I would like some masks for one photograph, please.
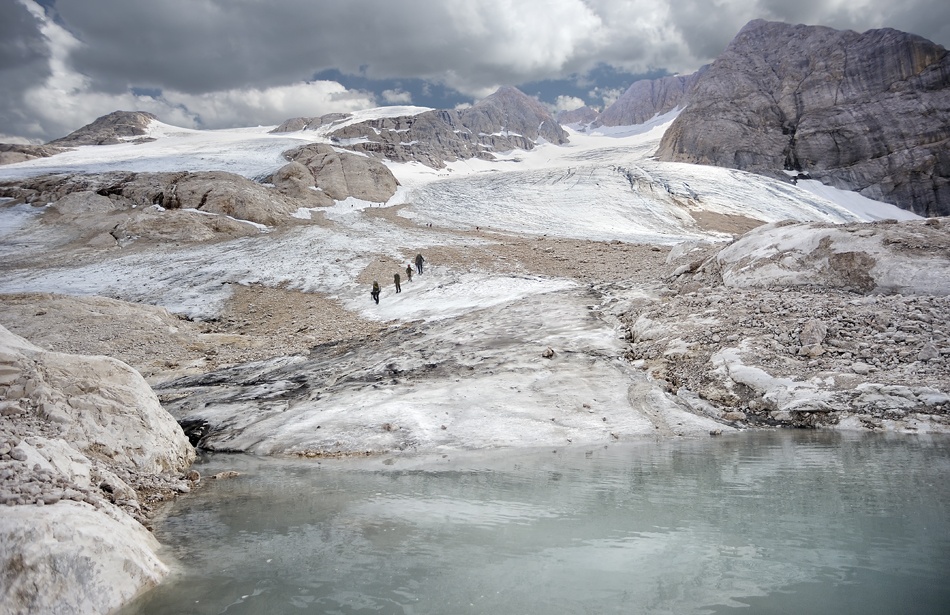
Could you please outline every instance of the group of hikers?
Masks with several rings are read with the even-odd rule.
[[[380,286],[378,282],[374,280],[372,284],[371,296],[375,303],[379,305]],[[417,254],[414,260],[416,271],[419,275],[423,273],[423,265],[425,260],[421,254]],[[394,273],[394,282],[396,293],[401,293],[401,278],[399,273]],[[413,273],[412,263],[409,263],[406,268],[407,281],[411,281]]]

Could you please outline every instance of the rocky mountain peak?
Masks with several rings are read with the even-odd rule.
[[[837,188],[855,190],[867,197],[888,202],[925,216],[950,214],[950,56],[945,48],[920,37],[888,28],[860,33],[819,27],[755,20],[747,24],[695,84],[689,104],[666,133],[656,154],[662,159],[715,165],[778,175],[783,169],[802,172]]]
[[[493,159],[496,153],[518,149],[531,150],[541,139],[560,145],[568,141],[567,133],[540,102],[512,87],[504,87],[465,110],[431,110],[411,115],[383,117],[345,125],[333,131],[333,122],[340,117],[298,118],[285,122],[278,130],[288,131],[321,128],[328,130],[334,148],[348,150],[395,162],[416,161],[434,168],[442,168],[449,161],[474,158]]]
[[[642,124],[657,115],[661,115],[677,108],[686,106],[689,100],[689,94],[699,77],[709,67],[705,66],[694,73],[684,76],[674,75],[651,80],[647,79],[636,81],[611,105],[604,110],[597,119],[593,126],[624,126]]]
[[[563,125],[585,125],[590,124],[598,119],[599,113],[597,110],[587,105],[585,105],[579,108],[567,111],[562,111],[557,114],[556,118],[559,123]]]
[[[489,134],[500,131],[517,133],[535,142],[540,137],[557,144],[565,143],[568,139],[565,132],[543,104],[512,86],[502,86],[493,94],[479,101],[471,107],[461,112],[461,122],[468,128]]]
[[[130,140],[135,137],[145,135],[149,124],[158,118],[151,113],[139,111],[114,111],[77,130],[62,138],[50,141],[48,145],[62,146],[67,147],[85,145],[108,145]]]

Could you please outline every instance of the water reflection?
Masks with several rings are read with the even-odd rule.
[[[126,615],[141,613],[725,613],[739,608],[758,613],[895,612],[950,613],[950,480],[950,438],[781,432],[744,434],[692,441],[658,442],[538,451],[499,451],[427,457],[307,463],[218,455],[205,459],[199,469],[206,475],[225,468],[245,473],[232,481],[211,482],[199,493],[181,500],[160,525],[159,536],[180,567],[174,578],[124,611]]]

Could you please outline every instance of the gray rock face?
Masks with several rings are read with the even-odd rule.
[[[856,293],[947,296],[950,292],[950,240],[945,224],[917,221],[898,223],[883,223],[834,225],[825,223],[777,223],[760,226],[721,250],[716,257],[701,268],[713,273],[722,285],[733,288],[807,287],[845,290]]]
[[[271,181],[281,193],[305,203],[305,206],[328,206],[333,204],[333,199],[323,192],[315,190],[316,180],[308,167],[296,161],[292,161],[272,174]]]
[[[557,121],[562,125],[590,125],[598,119],[599,113],[597,110],[586,105],[577,109],[559,112],[556,117]]]
[[[542,104],[512,87],[504,87],[466,110],[433,110],[410,116],[391,117],[351,124],[330,132],[331,139],[342,148],[397,162],[417,161],[434,168],[442,168],[447,161],[474,158],[493,159],[493,152],[504,152],[519,149],[531,150],[542,139],[558,144],[567,143],[567,134]],[[320,125],[303,118],[286,122],[287,127],[307,126],[314,128]]]
[[[351,196],[362,200],[379,203],[387,202],[393,195],[399,183],[387,167],[375,159],[339,151],[332,146],[324,144],[309,144],[283,153],[292,162],[274,174],[272,181],[282,190],[296,191],[301,190],[320,195],[309,188],[314,185],[322,192],[326,206],[332,203],[331,199],[343,200]]]
[[[156,395],[139,373],[116,359],[48,352],[0,327],[0,473],[0,570],[0,610],[4,613],[110,613],[143,589],[156,585],[169,571],[157,556],[158,542],[142,524],[148,522],[141,514],[182,482],[181,474],[196,455],[178,424],[162,407]]]
[[[272,226],[287,223],[298,207],[307,204],[238,175],[222,172],[131,173],[112,172],[92,175],[49,175],[0,184],[0,196],[11,197],[20,202],[51,205],[44,216],[44,222],[68,229],[62,241],[83,243],[93,247],[123,246],[137,238],[161,241],[201,241],[259,233],[259,229],[243,221]]]
[[[932,220],[844,225],[778,224],[759,227],[727,246],[670,253],[669,267],[696,259],[697,253],[708,255],[699,267],[673,270],[667,295],[634,307],[622,318],[632,345],[627,358],[643,362],[643,368],[696,411],[726,421],[737,420],[750,425],[822,426],[849,429],[950,433],[950,337],[944,325],[950,317],[950,239],[943,224]]]
[[[864,33],[754,20],[744,27],[723,53],[697,81],[690,102],[664,136],[657,154],[661,159],[714,165],[774,174],[784,169],[802,171],[835,187],[853,190],[925,216],[950,215],[950,56],[944,48],[917,36],[885,28]]]
[[[158,119],[153,114],[145,112],[116,111],[106,115],[62,138],[51,141],[49,145],[68,147],[86,145],[106,145],[120,143],[146,134],[146,130],[151,121]]]
[[[348,118],[351,115],[344,113],[332,113],[321,116],[292,118],[285,121],[270,133],[278,133],[295,132],[303,130],[313,130],[323,125]]]
[[[0,165],[13,164],[30,160],[37,158],[52,156],[63,151],[61,148],[39,145],[31,145],[0,143]]]
[[[689,93],[699,77],[709,67],[704,67],[689,76],[671,76],[653,80],[642,80],[635,82],[611,105],[600,114],[593,126],[623,126],[641,124],[656,116],[686,105],[689,100]]]

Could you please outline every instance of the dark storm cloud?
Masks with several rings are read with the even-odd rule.
[[[36,28],[35,20],[25,7],[14,2],[4,1],[0,3],[0,87],[0,135],[17,132],[21,135],[30,134],[31,130],[14,131],[10,128],[29,125],[32,121],[20,98],[21,92],[32,84],[40,82],[48,77],[50,70],[48,61],[49,53],[44,39]]]
[[[943,0],[801,0],[793,4],[782,0],[551,0],[539,1],[483,0],[346,0],[0,0],[0,105],[0,133],[53,137],[117,108],[137,107],[188,125],[210,127],[278,121],[281,113],[314,115],[388,103],[451,107],[475,100],[502,85],[519,85],[552,105],[559,98],[602,106],[641,75],[688,73],[715,58],[747,21],[760,18],[861,30],[887,26],[917,33],[945,45],[950,41],[950,4]]]
[[[352,2],[315,2],[311,0],[268,2],[245,0],[165,0],[161,2],[138,2],[126,0],[58,0],[55,5],[60,17],[85,45],[71,56],[75,69],[90,76],[102,88],[124,89],[131,80],[143,86],[169,88],[192,94],[252,85],[263,87],[304,79],[328,68],[375,78],[436,78],[462,67],[464,72],[479,74],[479,57],[488,52],[465,43],[485,44],[483,37],[466,35],[473,23],[456,19],[449,11],[452,2],[368,0]]]

